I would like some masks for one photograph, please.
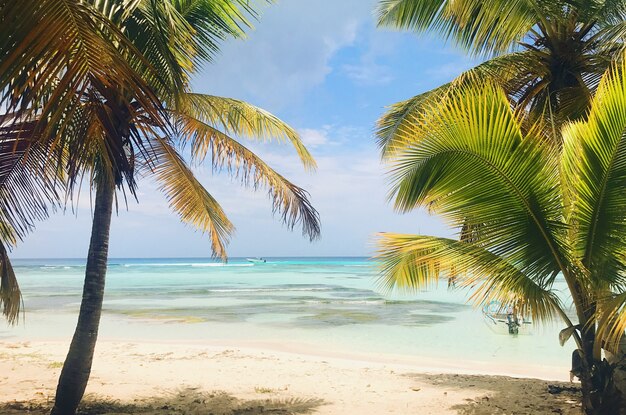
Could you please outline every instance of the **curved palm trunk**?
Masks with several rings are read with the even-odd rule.
[[[56,393],[55,404],[52,410],[51,415],[74,415],[84,393],[90,374],[97,336],[103,300],[107,265],[110,226],[115,189],[114,185],[104,179],[97,185],[91,237],[87,261],[82,299],[77,326],[61,373]]]

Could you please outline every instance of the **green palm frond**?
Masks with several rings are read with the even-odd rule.
[[[554,146],[544,141],[523,136],[519,117],[511,111],[507,97],[496,87],[468,87],[432,107],[426,116],[430,131],[416,127],[423,136],[419,143],[403,150],[391,161],[392,197],[398,210],[405,212],[420,207],[427,207],[451,221],[454,226],[460,228],[465,224],[479,225],[485,248],[511,262],[524,264],[521,268],[525,273],[541,275],[547,278],[556,270],[565,271],[564,226],[558,188],[559,179]],[[408,127],[403,133],[410,139],[411,132]]]
[[[125,35],[165,80],[165,87],[159,90],[160,98],[170,97],[174,91],[184,90],[188,82],[189,74],[193,69],[193,60],[196,53],[193,40],[193,29],[170,1],[159,1],[145,0],[140,2],[132,14],[123,22]]]
[[[160,90],[161,97],[172,102],[177,101],[177,94],[186,89],[192,73],[196,72],[203,63],[210,62],[219,51],[220,43],[231,37],[239,38],[245,35],[244,28],[252,27],[246,16],[255,16],[254,11],[246,1],[240,0],[180,0],[172,1],[136,0],[137,6],[132,13],[127,13],[127,19],[122,22],[124,33],[156,70],[173,87],[170,91]]]
[[[191,153],[196,157],[203,158],[209,154],[214,167],[219,168],[225,168],[232,174],[241,179],[244,184],[257,188],[266,187],[273,202],[273,210],[280,213],[285,224],[291,229],[300,222],[304,234],[312,240],[320,236],[320,222],[318,213],[311,204],[306,191],[290,182],[271,168],[251,151],[227,135],[207,124],[186,114],[179,112],[174,114],[177,119],[179,131],[184,143],[191,143]]]
[[[457,1],[445,0],[380,0],[376,12],[379,26],[391,27],[419,31],[436,30],[446,38],[452,38],[456,43],[474,53],[486,55],[507,52],[514,48],[535,24],[539,14],[548,12],[547,7],[539,7],[541,3],[528,0],[493,0],[485,1],[461,0]]]
[[[165,139],[157,138],[152,143],[152,158],[149,165],[157,181],[160,185],[160,190],[164,192],[172,209],[177,213],[182,221],[209,235],[211,242],[212,254],[225,260],[227,256],[225,247],[234,228],[221,207],[195,177],[193,173],[187,166],[182,158]]]
[[[452,81],[441,86],[406,100],[393,104],[377,122],[376,134],[383,159],[393,157],[394,153],[400,150],[405,146],[416,142],[422,136],[416,130],[417,125],[421,125],[426,132],[430,128],[426,122],[424,115],[428,113],[429,109],[454,91],[472,84],[477,85],[485,83],[499,85],[508,91],[518,91],[521,87],[530,82],[529,76],[536,76],[536,63],[531,59],[530,52],[523,51],[495,57],[475,67],[464,72]],[[407,128],[411,128],[411,138],[407,142],[407,136],[401,132]]]
[[[181,102],[177,110],[206,124],[222,129],[227,134],[254,140],[288,142],[294,147],[306,169],[315,169],[316,163],[312,156],[302,142],[297,132],[275,116],[260,108],[239,100],[209,95],[186,93],[181,98]],[[200,153],[193,156],[200,159],[204,158],[204,154]]]
[[[240,38],[245,37],[245,30],[253,27],[248,17],[256,18],[257,14],[247,0],[178,0],[174,2],[177,10],[193,29],[194,33],[193,41],[195,53],[194,59],[197,64],[204,62],[210,62],[217,53],[221,42],[228,38]]]
[[[604,78],[593,101],[593,105],[587,121],[574,123],[565,128],[563,135],[565,142],[563,153],[562,170],[567,179],[564,184],[570,202],[568,210],[569,221],[576,224],[577,231],[573,244],[576,256],[589,271],[594,282],[612,283],[626,267],[622,256],[623,247],[622,242],[626,236],[626,213],[623,208],[626,204],[626,63],[620,62]]]
[[[485,305],[494,300],[504,304],[516,304],[520,313],[531,316],[538,321],[549,321],[563,313],[562,306],[557,296],[542,282],[523,272],[514,264],[474,243],[470,243],[444,238],[416,235],[389,234],[385,233],[378,236],[379,255],[375,258],[381,263],[381,283],[388,288],[423,289],[438,282],[440,278],[453,277],[457,286],[468,288],[472,291],[471,299],[475,305]]]
[[[409,125],[413,127],[421,121],[428,107],[441,99],[451,89],[451,84],[445,84],[445,85],[403,101],[390,105],[384,115],[378,120],[375,133],[378,139],[378,144],[381,150],[381,155],[384,160],[390,158],[404,147],[419,140],[421,134],[414,134],[409,138],[401,132]]]

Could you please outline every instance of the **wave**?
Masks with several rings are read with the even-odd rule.
[[[255,265],[253,264],[234,264],[212,263],[142,263],[135,263],[131,264],[119,264],[125,267],[187,267],[247,267]]]
[[[83,268],[86,266],[82,265],[69,266],[53,265],[42,265],[44,266],[40,266],[39,269],[46,270],[63,269],[67,270],[68,269]]]
[[[278,292],[276,291],[285,292],[297,291],[304,292],[313,292],[328,291],[332,291],[336,290],[335,288],[327,287],[286,288],[268,287],[270,288],[233,288],[213,289],[209,289],[205,292],[222,293],[230,293],[253,292]]]

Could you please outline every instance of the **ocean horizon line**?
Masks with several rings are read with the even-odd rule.
[[[363,259],[372,258],[372,256],[366,255],[286,255],[245,255],[231,256],[227,258],[230,259],[264,258],[281,259],[310,259],[333,258],[356,258]],[[108,260],[147,259],[179,259],[181,260],[192,259],[213,260],[217,262],[221,262],[221,259],[208,256],[148,256],[144,257],[140,256],[130,256],[128,257],[109,257]],[[86,260],[86,257],[11,257],[15,260]]]

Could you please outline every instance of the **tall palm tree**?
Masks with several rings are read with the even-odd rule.
[[[0,245],[0,304],[9,322],[16,323],[21,303],[20,291],[6,251],[32,229],[34,221],[46,217],[50,207],[58,203],[62,182],[58,170],[65,162],[59,141],[61,137],[68,137],[77,132],[65,121],[77,97],[89,88],[93,91],[115,84],[132,91],[132,100],[141,104],[149,117],[158,118],[162,105],[137,70],[143,65],[143,73],[151,73],[154,85],[160,82],[159,78],[115,25],[97,10],[80,0],[22,0],[17,8],[14,1],[2,0],[0,4],[0,19],[7,24],[0,26],[0,106],[5,112],[0,121]]]
[[[533,118],[547,118],[546,128],[551,129],[554,139],[559,140],[560,126],[568,121],[584,118],[591,98],[601,77],[612,61],[620,57],[626,35],[626,1],[550,0],[489,0],[483,1],[461,0],[380,0],[377,9],[379,26],[412,30],[417,32],[434,31],[465,49],[472,55],[489,58],[485,62],[467,71],[451,82],[402,102],[394,104],[379,121],[377,134],[384,156],[393,153],[395,147],[402,146],[400,130],[415,117],[419,117],[426,107],[453,89],[461,86],[469,80],[494,82],[502,86],[514,106],[526,109]]]
[[[210,235],[212,254],[226,259],[225,246],[234,227],[217,202],[195,177],[180,153],[185,146],[191,150],[193,162],[209,158],[215,168],[224,169],[254,188],[267,186],[275,210],[289,227],[301,224],[305,235],[315,239],[319,234],[319,218],[305,191],[281,176],[235,138],[291,142],[306,168],[315,168],[315,162],[294,130],[266,111],[238,100],[192,93],[188,86],[190,76],[205,62],[210,61],[223,38],[243,36],[247,23],[246,16],[254,13],[246,0],[94,0],[87,2],[75,0],[46,0],[40,5],[29,1],[20,17],[25,21],[3,46],[10,56],[2,63],[14,72],[0,80],[8,105],[35,119],[36,131],[28,136],[30,140],[43,143],[56,168],[63,167],[69,193],[86,177],[95,192],[94,217],[86,267],[84,290],[77,327],[59,381],[53,414],[73,414],[82,397],[89,377],[97,336],[104,292],[110,222],[118,189],[126,196],[136,194],[136,174],[153,175],[181,220]],[[14,14],[8,4],[2,4],[3,14]],[[65,38],[65,29],[73,35]],[[104,48],[101,57],[97,47]],[[49,25],[28,25],[45,22]]]
[[[582,367],[577,374],[582,383],[584,411],[588,414],[626,414],[626,396],[614,376],[617,365],[610,358],[617,352],[626,327],[626,209],[626,63],[619,63],[601,80],[586,120],[568,123],[562,130],[563,146],[548,138],[543,125],[527,126],[527,111],[512,111],[507,94],[498,86],[466,85],[423,113],[430,126],[428,133],[415,121],[422,138],[401,149],[391,158],[392,192],[396,209],[406,211],[427,206],[457,227],[468,222],[480,225],[480,232],[470,241],[418,235],[381,234],[379,259],[382,265],[382,279],[390,287],[420,288],[436,283],[440,277],[455,274],[457,286],[468,288],[475,304],[487,304],[493,300],[518,306],[521,313],[530,314],[537,321],[560,319],[568,326],[559,334],[562,344],[572,336],[576,343],[575,355],[581,359]],[[560,278],[565,280],[578,321],[571,321],[567,312],[570,300],[558,296],[553,284]],[[403,132],[409,139],[411,123]],[[610,360],[602,360],[602,350]]]

